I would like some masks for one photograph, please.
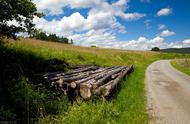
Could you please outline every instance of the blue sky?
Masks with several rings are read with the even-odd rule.
[[[73,39],[76,45],[87,46],[95,45],[99,47],[111,48],[134,49],[146,50],[156,46],[163,48],[174,47],[190,47],[190,32],[188,31],[190,26],[190,15],[189,10],[190,0],[122,0],[95,0],[97,1],[89,0],[34,0],[39,11],[40,11],[46,14],[46,16],[40,19],[35,17],[34,22],[37,28],[44,30],[47,34],[54,33],[60,36],[69,37],[67,38]]]

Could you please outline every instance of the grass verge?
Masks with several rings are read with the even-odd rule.
[[[173,60],[171,61],[171,65],[180,71],[188,75],[190,75],[190,60],[188,59],[183,59],[181,60]]]

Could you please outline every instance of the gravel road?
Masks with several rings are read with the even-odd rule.
[[[153,63],[147,68],[146,73],[146,82],[145,80],[146,88],[146,92],[148,103],[148,110],[150,113],[151,119],[150,123],[157,124],[190,124],[190,76],[188,76],[184,74],[173,68],[170,64],[170,60],[161,60]]]

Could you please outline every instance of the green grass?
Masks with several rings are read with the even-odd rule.
[[[190,75],[190,60],[188,59],[185,59],[181,60],[172,60],[171,63],[173,66],[174,67],[180,71],[188,75]]]
[[[99,124],[107,123],[111,123],[116,124],[114,123],[131,124],[147,124],[148,122],[148,115],[145,108],[146,104],[146,100],[144,94],[144,73],[146,66],[150,63],[145,63],[145,65],[140,65],[136,67],[134,72],[133,73],[130,77],[123,81],[121,86],[119,88],[117,93],[111,101],[107,101],[103,99],[100,100],[95,102],[91,101],[87,102],[84,102],[80,104],[75,103],[72,107],[71,106],[67,112],[67,113],[60,114],[53,119],[52,116],[49,116],[44,118],[39,121],[40,124],[51,123],[49,122],[58,123],[70,124],[83,123],[87,123],[94,124],[101,123]]]
[[[1,44],[1,59],[6,61],[2,61],[1,65],[6,75],[11,75],[13,70],[17,72],[13,73],[19,75],[15,77],[11,77],[13,84],[21,82],[18,78],[22,75],[25,78],[22,78],[26,84],[33,84],[34,82],[30,80],[32,74],[38,73],[46,71],[67,70],[68,64],[90,64],[102,66],[129,65],[134,63],[135,69],[133,73],[122,82],[116,93],[111,99],[107,100],[103,98],[95,98],[88,101],[83,101],[80,103],[70,103],[65,97],[54,95],[45,89],[41,88],[42,89],[29,88],[21,91],[29,92],[30,98],[30,110],[36,114],[39,120],[35,123],[43,124],[50,123],[67,123],[72,124],[79,123],[83,124],[109,123],[142,124],[147,124],[149,119],[146,107],[146,100],[144,88],[144,81],[145,71],[148,65],[157,60],[162,59],[183,58],[185,55],[179,54],[158,53],[147,51],[131,51],[107,49],[80,47],[70,45],[66,45],[58,43],[54,43],[30,39],[22,39],[19,41],[6,41]],[[16,112],[15,107],[3,105],[2,112],[8,111],[8,115],[15,114]],[[12,97],[12,101],[18,104],[22,104],[22,102],[15,101]],[[15,100],[22,96],[20,93],[19,96],[15,96]],[[6,79],[1,79],[5,82],[9,81]],[[27,101],[28,99],[24,97],[23,101]],[[4,67],[9,67],[8,70]],[[16,119],[18,116],[14,115]],[[5,89],[7,88],[5,84]]]

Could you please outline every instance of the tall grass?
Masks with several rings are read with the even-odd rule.
[[[70,123],[68,124],[77,123],[126,123],[135,124],[139,123],[144,124],[148,123],[148,115],[146,111],[146,98],[144,92],[144,75],[146,67],[151,63],[159,59],[167,59],[176,57],[180,58],[185,57],[181,54],[175,54],[159,53],[147,51],[130,51],[110,49],[92,48],[67,45],[42,41],[31,39],[22,39],[18,41],[9,40],[0,45],[8,51],[7,62],[1,63],[3,67],[4,66],[14,67],[15,66],[6,63],[12,63],[8,59],[13,56],[17,56],[12,62],[16,61],[17,65],[22,68],[23,72],[22,71],[16,72],[22,75],[26,78],[30,79],[32,74],[38,73],[44,71],[68,70],[67,69],[68,64],[90,64],[102,66],[129,65],[134,63],[135,69],[133,73],[122,82],[118,89],[116,93],[112,98],[107,100],[103,98],[92,99],[88,101],[83,101],[80,103],[71,103],[64,97],[60,93],[58,98],[56,94],[54,95],[47,90],[42,88],[38,89],[28,88],[33,90],[31,90],[31,94],[30,96],[37,96],[37,98],[31,97],[31,103],[36,103],[30,105],[37,105],[40,107],[36,107],[35,111],[40,111],[36,113],[38,113],[39,119],[38,123]],[[19,77],[15,78],[15,83],[19,83]],[[5,54],[1,51],[1,57]],[[33,84],[32,79],[31,82],[26,83]],[[37,91],[35,95],[32,91]],[[4,108],[2,110],[4,113]],[[15,96],[16,99],[18,96]]]
[[[171,63],[175,68],[184,73],[188,75],[190,75],[190,59],[174,59],[176,60],[172,60]]]

